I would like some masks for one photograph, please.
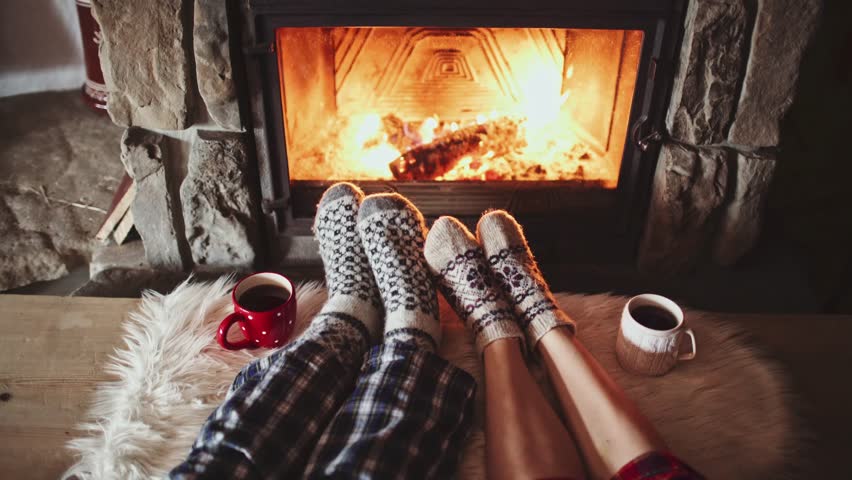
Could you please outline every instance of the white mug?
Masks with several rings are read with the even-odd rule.
[[[673,368],[679,361],[692,360],[697,352],[695,335],[691,329],[685,328],[683,311],[674,301],[659,295],[643,294],[631,298],[626,304],[623,310],[616,345],[616,355],[623,368],[634,373],[656,376],[665,374]],[[691,351],[681,354],[681,341],[687,335],[691,341]]]

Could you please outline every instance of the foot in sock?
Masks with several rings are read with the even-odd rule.
[[[530,349],[534,349],[541,337],[554,328],[565,327],[575,331],[575,323],[558,306],[532,255],[520,226],[511,215],[504,211],[499,210],[487,213],[480,220],[477,226],[477,237],[485,252],[490,266],[503,290],[514,307],[519,322],[526,335]]]
[[[332,348],[347,361],[358,362],[370,344],[378,340],[381,328],[382,306],[380,295],[356,228],[356,223],[360,205],[365,194],[357,187],[348,183],[336,183],[325,192],[319,203],[314,225],[314,232],[319,244],[319,250],[324,266],[329,298],[304,335]]]
[[[506,300],[490,269],[482,247],[464,225],[453,217],[440,217],[432,226],[425,242],[424,253],[427,262],[446,298],[474,335],[477,351],[481,354],[486,346],[496,340],[504,338],[524,338],[515,320],[514,308]]]
[[[423,254],[423,247],[426,229],[422,214],[407,200],[398,194],[377,194],[366,197],[361,205],[358,217],[358,231],[380,292],[386,314],[384,336],[385,342],[398,341],[406,342],[426,350],[435,351],[440,340],[437,296]]]

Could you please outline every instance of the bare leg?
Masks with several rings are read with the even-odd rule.
[[[585,478],[584,468],[573,439],[544,397],[538,385],[530,374],[524,362],[519,341],[515,339],[500,339],[489,344],[484,351],[486,394],[486,451],[488,478],[500,479],[541,478]]]
[[[538,344],[538,350],[541,354],[564,413],[568,420],[591,475],[596,478],[610,478],[623,466],[644,453],[668,449],[659,434],[596,360],[568,329],[556,328],[545,334]]]
[[[494,211],[483,216],[476,231],[489,259],[489,266],[512,302],[531,349],[541,353],[570,428],[583,456],[589,475],[595,478],[610,478],[624,466],[646,452],[667,449],[659,435],[599,364],[574,336],[573,321],[557,305],[528,247],[520,226],[510,215],[502,211]]]
[[[548,403],[526,367],[522,353],[523,334],[516,322],[515,314],[494,280],[481,247],[468,230],[454,218],[442,217],[433,224],[425,243],[424,254],[445,295],[473,334],[477,350],[484,358],[486,385],[486,447],[489,478],[584,478],[584,469],[571,435]]]

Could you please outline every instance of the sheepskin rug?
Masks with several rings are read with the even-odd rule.
[[[126,322],[124,343],[106,368],[117,380],[99,386],[87,420],[80,427],[84,435],[68,443],[78,460],[66,473],[65,477],[133,479],[159,477],[185,457],[202,423],[223,398],[236,372],[256,355],[266,355],[270,351],[225,351],[216,344],[214,334],[221,319],[228,313],[232,279],[226,277],[211,283],[186,282],[167,295],[148,292]],[[579,336],[582,341],[655,424],[672,449],[709,478],[739,479],[790,478],[789,459],[800,449],[803,436],[792,408],[792,397],[777,367],[746,343],[737,327],[715,320],[712,314],[686,310],[686,319],[698,338],[698,357],[660,378],[634,376],[619,368],[614,352],[618,321],[626,298],[608,295],[578,295],[557,293],[558,302],[579,323]],[[483,371],[468,334],[443,299],[441,312],[444,331],[441,355],[472,374],[482,385]],[[479,389],[474,429],[460,465],[459,478],[485,478],[484,447],[484,388]],[[301,333],[325,301],[326,293],[321,284],[307,283],[297,287],[298,317],[296,335]],[[547,385],[539,367],[531,365],[543,385]]]

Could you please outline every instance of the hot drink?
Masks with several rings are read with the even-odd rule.
[[[261,312],[271,310],[284,304],[290,298],[290,292],[280,286],[276,285],[265,284],[253,287],[249,289],[239,297],[238,303],[247,310],[257,312]]]
[[[630,310],[630,314],[637,322],[646,327],[651,329],[663,331],[670,330],[678,326],[678,320],[672,313],[667,310],[654,306],[645,305],[636,307]]]
[[[297,312],[295,289],[291,281],[281,274],[270,272],[261,272],[244,277],[233,289],[232,298],[234,312],[224,317],[217,330],[217,342],[226,350],[238,350],[246,348],[278,348],[286,344],[293,330]],[[237,341],[228,339],[228,333],[234,325],[238,325],[243,338]]]
[[[681,308],[668,298],[652,294],[642,294],[632,298],[624,305],[616,343],[616,355],[621,365],[630,372],[646,375],[662,375],[669,371],[682,361],[692,360],[696,355],[696,344],[694,332],[685,326],[684,314]],[[691,349],[687,352],[682,350],[682,342],[684,338],[689,338]]]

